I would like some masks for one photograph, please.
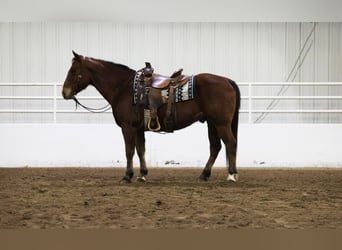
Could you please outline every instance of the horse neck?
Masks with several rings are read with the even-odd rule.
[[[119,100],[118,96],[122,96],[125,93],[129,94],[130,93],[129,89],[131,85],[129,84],[132,79],[133,81],[133,75],[134,71],[129,69],[124,69],[120,68],[120,66],[113,63],[100,62],[93,59],[88,60],[87,66],[91,73],[92,83],[91,83],[100,93],[112,106],[115,105],[116,100]]]

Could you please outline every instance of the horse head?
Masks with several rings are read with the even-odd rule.
[[[87,87],[91,82],[91,78],[89,72],[89,71],[86,66],[86,61],[85,57],[77,54],[76,52],[72,51],[74,56],[73,61],[72,59],[72,64],[69,70],[65,81],[64,82],[62,93],[64,99],[73,99],[75,95]]]

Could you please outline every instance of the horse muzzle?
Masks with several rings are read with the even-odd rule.
[[[63,98],[66,99],[73,99],[74,95],[72,89],[67,87],[64,87],[62,91]]]

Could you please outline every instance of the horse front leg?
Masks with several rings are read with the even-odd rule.
[[[142,129],[138,131],[136,138],[136,148],[140,163],[140,174],[137,178],[137,181],[142,182],[146,182],[146,177],[148,173],[148,170],[146,166],[145,153],[145,136],[144,129]]]
[[[123,136],[124,136],[125,145],[126,161],[127,159],[126,171],[125,175],[120,182],[121,183],[131,183],[131,180],[134,174],[133,167],[133,159],[135,147],[136,129],[130,126],[123,126],[122,129]]]

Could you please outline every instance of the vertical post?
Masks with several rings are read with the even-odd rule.
[[[53,123],[56,124],[57,122],[57,83],[55,82],[53,86],[54,86],[53,104]]]
[[[249,92],[248,97],[248,123],[251,124],[252,122],[252,84],[253,83],[249,82],[248,87],[248,94]]]

